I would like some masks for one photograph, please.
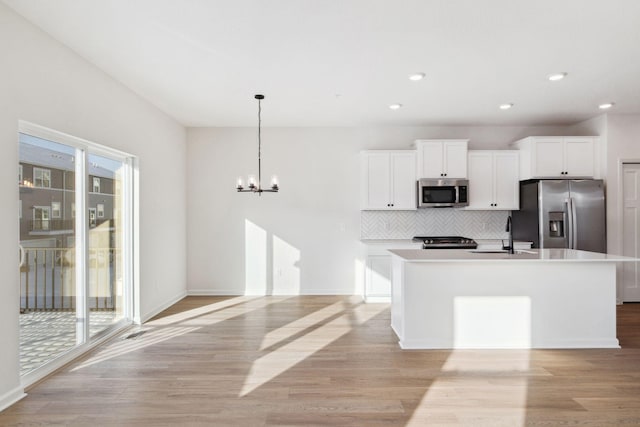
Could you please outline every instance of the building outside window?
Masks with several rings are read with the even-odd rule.
[[[44,169],[35,167],[33,168],[34,180],[34,186],[42,188],[51,188],[51,171],[48,169]]]
[[[76,208],[75,203],[72,203],[71,206],[71,217],[74,218],[75,218]]]
[[[105,214],[104,208],[104,204],[97,204],[97,217],[100,218],[104,218],[104,212]]]
[[[100,178],[98,177],[93,177],[93,192],[96,193],[100,193]]]

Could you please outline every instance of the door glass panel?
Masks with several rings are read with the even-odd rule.
[[[87,182],[90,183],[87,202],[89,226],[88,237],[88,274],[89,278],[88,301],[90,321],[90,334],[94,335],[125,317],[124,303],[123,222],[123,194],[126,163],[96,154],[88,154]]]
[[[19,247],[20,251],[20,351],[21,373],[26,373],[52,360],[76,345],[76,318],[75,235],[75,224],[72,213],[72,207],[75,202],[75,148],[27,135],[19,134],[19,194],[21,210],[19,223],[20,237]]]

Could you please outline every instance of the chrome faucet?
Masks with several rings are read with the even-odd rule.
[[[509,245],[504,249],[507,249],[509,254],[513,254],[516,252],[514,251],[513,236],[512,217],[508,216],[505,232],[509,232]]]

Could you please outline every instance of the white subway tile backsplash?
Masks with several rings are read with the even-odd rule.
[[[361,211],[361,239],[406,239],[417,235],[436,236],[456,235],[478,239],[502,239],[508,237],[505,228],[509,211],[468,211],[445,208],[421,209],[415,211]]]

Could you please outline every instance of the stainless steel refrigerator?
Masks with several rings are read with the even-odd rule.
[[[606,253],[606,229],[604,184],[602,180],[583,180],[529,180],[520,182],[520,210],[512,212],[513,237],[518,240],[533,241],[533,248],[565,248]]]

